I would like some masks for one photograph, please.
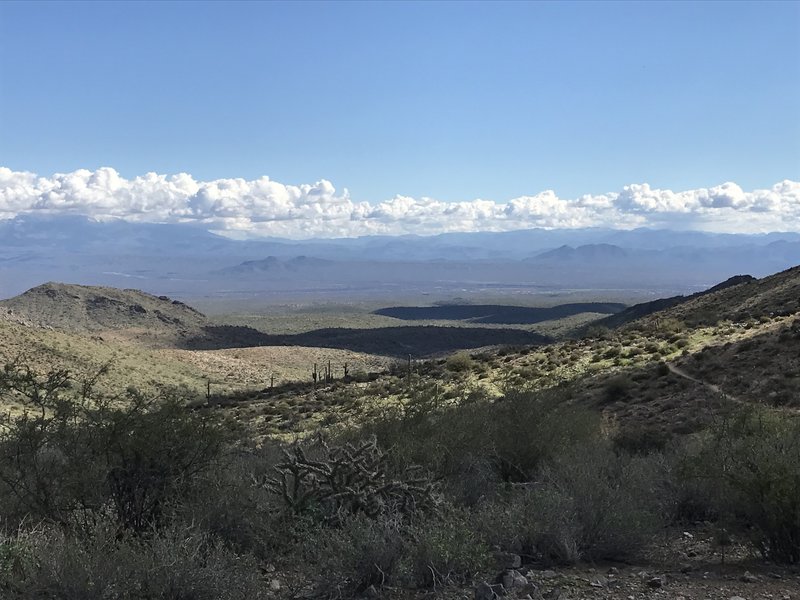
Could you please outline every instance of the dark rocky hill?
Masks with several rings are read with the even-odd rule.
[[[739,322],[754,318],[792,315],[800,310],[800,265],[760,279],[745,276],[729,279],[730,285],[719,284],[705,293],[693,295],[685,302],[666,311],[665,316],[682,320],[691,325],[711,325],[723,320]]]
[[[704,316],[696,315],[701,321],[707,321],[711,316],[706,308],[702,308],[707,304],[715,304],[716,300],[712,298],[716,293],[737,286],[758,282],[755,278],[749,275],[737,275],[706,290],[688,296],[680,295],[633,305],[622,311],[599,320],[594,324],[614,328],[622,326],[691,301],[706,297],[713,296],[710,301],[695,303],[688,309],[690,313],[702,312]],[[728,310],[721,310],[720,314],[729,314]],[[739,294],[732,294],[735,299]],[[745,297],[748,292],[744,292]]]
[[[49,327],[75,332],[91,332],[95,331],[140,328],[155,331],[174,330],[194,330],[206,324],[206,318],[203,314],[183,303],[164,296],[155,296],[137,290],[75,285],[51,282],[33,288],[16,297],[0,302],[0,310],[6,313],[7,319],[43,327]]]

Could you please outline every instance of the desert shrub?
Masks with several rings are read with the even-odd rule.
[[[491,457],[477,453],[468,453],[458,456],[453,456],[450,460],[449,468],[450,476],[445,479],[442,486],[443,491],[450,500],[462,506],[475,506],[488,498],[492,498],[500,491],[503,481],[502,476],[497,467],[497,462]]]
[[[671,472],[669,465],[659,453],[640,458],[614,452],[609,443],[605,441],[578,445],[564,452],[543,469],[539,483],[520,486],[481,504],[473,513],[475,528],[489,546],[523,555],[544,564],[573,564],[583,560],[628,560],[636,557],[673,513],[674,494],[669,483]]]
[[[384,514],[375,520],[362,514],[348,516],[335,526],[307,521],[298,537],[300,541],[299,556],[314,574],[314,597],[343,598],[357,597],[373,586],[378,590],[389,585],[408,585],[419,587],[466,583],[476,573],[486,566],[489,555],[488,549],[470,522],[466,513],[450,510],[445,514],[409,520],[401,515]]]
[[[658,451],[663,451],[672,438],[668,432],[659,428],[632,424],[623,427],[616,431],[613,437],[613,442],[615,449],[633,455],[646,455]]]
[[[557,457],[545,471],[545,485],[537,498],[542,504],[540,515],[541,538],[537,545],[540,554],[549,553],[563,559],[570,559],[575,547],[579,558],[621,560],[633,557],[659,529],[663,512],[659,493],[664,474],[657,457],[635,457],[614,453],[609,444],[604,442],[577,447]],[[543,547],[543,540],[550,540],[549,546]],[[576,539],[572,540],[567,536],[572,531]]]
[[[746,352],[754,349],[758,345],[758,341],[752,338],[743,341],[739,343],[739,349],[738,347],[739,352]]]
[[[600,325],[590,325],[586,330],[584,338],[591,339],[606,340],[611,338],[611,330],[607,327]]]
[[[604,401],[608,403],[627,400],[630,396],[630,392],[633,385],[631,378],[628,375],[620,374],[608,380],[604,385],[603,394]]]
[[[222,431],[211,420],[186,411],[181,402],[171,398],[155,403],[141,397],[134,397],[126,408],[107,411],[102,425],[103,435],[101,448],[107,458],[106,488],[120,525],[135,531],[144,531],[152,527],[161,525],[164,512],[172,503],[178,503],[193,491],[193,485],[221,453],[223,438]]]
[[[455,372],[463,372],[471,370],[476,364],[468,352],[463,351],[452,354],[445,360],[445,367],[449,370]]]
[[[670,467],[673,504],[671,518],[674,522],[690,524],[716,521],[720,518],[718,497],[721,491],[714,478],[707,476],[708,472],[698,467],[705,461],[699,457],[706,452],[707,437],[703,435],[695,435],[683,438],[666,450],[665,456]]]
[[[635,346],[630,346],[625,356],[628,358],[635,358],[642,355],[642,351],[639,347]]]
[[[165,529],[150,538],[133,537],[119,538],[114,527],[98,525],[88,537],[74,537],[62,530],[44,529],[3,541],[2,546],[14,545],[24,555],[12,568],[0,571],[3,598],[37,598],[59,600],[105,600],[111,598],[145,600],[172,600],[180,598],[202,600],[244,600],[264,597],[263,588],[255,563],[245,557],[235,556],[202,534],[178,527]]]
[[[0,374],[0,397],[14,399],[23,403],[27,409],[21,416],[9,419],[0,432],[0,494],[5,519],[45,519],[66,524],[97,510],[102,506],[103,498],[99,490],[103,483],[103,471],[97,464],[99,458],[95,442],[100,436],[92,424],[85,422],[86,408],[90,400],[87,387],[78,394],[67,371],[53,371],[41,376],[25,365],[7,364]]]
[[[522,539],[522,547],[525,554],[532,556],[545,565],[558,564],[575,564],[582,558],[581,537],[581,526],[574,508],[574,502],[567,492],[551,484],[535,489],[521,508],[526,509],[525,535]]]
[[[644,344],[644,351],[648,353],[653,354],[659,353],[660,349],[660,345],[654,341],[650,341]]]
[[[529,495],[518,489],[510,489],[483,501],[473,508],[471,513],[472,525],[483,541],[490,547],[519,554],[529,554],[530,547],[524,545],[529,538],[527,528],[529,521],[525,508],[525,500]]]
[[[548,392],[526,392],[510,393],[493,403],[477,403],[462,405],[428,414],[423,419],[405,419],[401,411],[385,411],[364,421],[358,430],[349,432],[348,436],[360,439],[374,435],[380,446],[392,449],[391,455],[396,469],[411,464],[424,465],[433,475],[450,481],[460,479],[472,472],[479,476],[479,483],[486,480],[486,471],[467,468],[473,463],[490,464],[501,481],[528,481],[544,461],[557,454],[565,447],[582,440],[587,440],[599,434],[599,417],[595,413],[566,403],[563,391],[555,390]]]
[[[419,421],[427,419],[431,415],[443,409],[445,399],[441,392],[438,385],[433,385],[417,384],[410,392],[409,396],[402,407],[403,418],[410,421]]]
[[[473,514],[474,526],[488,545],[506,551],[517,553],[546,565],[553,564],[573,564],[581,558],[578,543],[580,534],[578,522],[571,508],[571,500],[567,494],[553,486],[539,484],[511,491],[482,504]]]
[[[687,477],[709,481],[716,493],[710,494],[712,505],[721,517],[750,539],[755,549],[770,560],[795,564],[800,562],[800,446],[800,419],[750,408],[720,422],[706,438],[702,446],[689,461]]]
[[[407,563],[411,582],[420,587],[433,587],[443,584],[467,584],[473,576],[488,565],[489,550],[475,529],[468,513],[452,510],[441,516],[429,518],[415,524],[410,531],[412,540],[409,545]]]
[[[280,499],[260,485],[253,485],[253,480],[259,480],[272,472],[272,467],[282,459],[275,444],[267,444],[257,450],[230,450],[206,472],[197,483],[197,492],[190,495],[179,506],[175,516],[183,522],[194,524],[197,528],[220,540],[237,552],[252,554],[259,558],[274,558],[275,554],[288,553],[294,542],[294,523],[283,514],[283,506]]]
[[[684,331],[686,328],[686,323],[676,318],[662,318],[657,320],[657,330],[662,332],[675,334]]]
[[[402,579],[400,564],[406,551],[407,542],[399,525],[389,514],[377,519],[371,519],[362,514],[349,516],[335,528],[316,523],[307,523],[300,536],[300,552],[303,561],[314,575],[314,596],[326,598],[352,598],[361,594],[371,586],[379,589],[386,585],[396,583]]]
[[[173,397],[148,399],[131,389],[125,406],[116,406],[92,393],[92,381],[74,381],[66,371],[56,371],[40,376],[24,366],[8,365],[0,376],[0,393],[13,395],[35,410],[9,420],[0,434],[0,497],[4,502],[5,518],[15,520],[44,520],[72,527],[90,527],[111,510],[120,526],[138,531],[161,525],[165,511],[190,493],[193,483],[219,454],[225,437],[223,429],[210,419],[185,409],[182,399]]]

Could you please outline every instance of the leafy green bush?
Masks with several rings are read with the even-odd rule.
[[[800,420],[796,417],[759,409],[749,408],[719,423],[705,439],[703,444],[687,463],[687,477],[707,481],[715,493],[707,493],[716,512],[750,540],[757,551],[770,560],[794,564],[800,563],[800,459]]]
[[[0,374],[0,393],[20,399],[34,410],[10,420],[0,434],[0,497],[5,502],[5,518],[43,520],[68,526],[91,527],[97,519],[112,511],[121,527],[143,532],[162,524],[165,511],[188,494],[197,478],[218,457],[225,439],[223,429],[210,419],[186,410],[181,399],[173,397],[149,399],[132,390],[125,399],[126,405],[116,405],[92,393],[92,381],[75,382],[66,371],[55,371],[41,377],[25,367],[10,364]]]
[[[600,435],[600,418],[595,413],[569,404],[561,390],[511,393],[494,402],[469,403],[444,410],[427,413],[424,418],[406,419],[402,412],[388,410],[365,420],[359,429],[348,433],[349,438],[361,439],[373,435],[382,447],[391,449],[396,469],[413,464],[425,466],[433,474],[455,483],[455,487],[466,485],[464,477],[473,474],[480,477],[476,484],[497,478],[502,481],[529,481],[546,460],[560,453],[563,448]],[[497,477],[488,477],[485,469],[471,469],[474,464],[491,465]]]

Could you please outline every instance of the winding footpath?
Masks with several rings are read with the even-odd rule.
[[[739,398],[732,396],[721,390],[719,386],[696,378],[690,375],[684,370],[670,362],[665,362],[670,372],[678,376],[702,386],[716,394],[717,394],[728,400],[739,403],[743,402]]]

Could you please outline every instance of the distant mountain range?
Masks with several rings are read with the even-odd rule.
[[[47,217],[26,215],[0,222],[0,297],[8,297],[50,280],[119,287],[133,286],[156,294],[188,299],[209,296],[235,296],[342,300],[430,295],[432,299],[587,289],[617,289],[645,295],[688,294],[740,273],[762,276],[800,263],[800,233],[776,233],[752,235],[638,229],[629,231],[602,229],[553,230],[536,229],[506,232],[453,233],[434,236],[377,236],[348,239],[293,240],[275,239],[238,241],[189,225],[143,224],[120,221],[98,222],[82,217]]]
[[[574,248],[568,245],[563,245],[555,249],[544,252],[536,256],[534,260],[545,261],[588,261],[592,262],[603,261],[618,261],[628,258],[629,254],[626,250],[618,246],[610,244],[588,244]]]

